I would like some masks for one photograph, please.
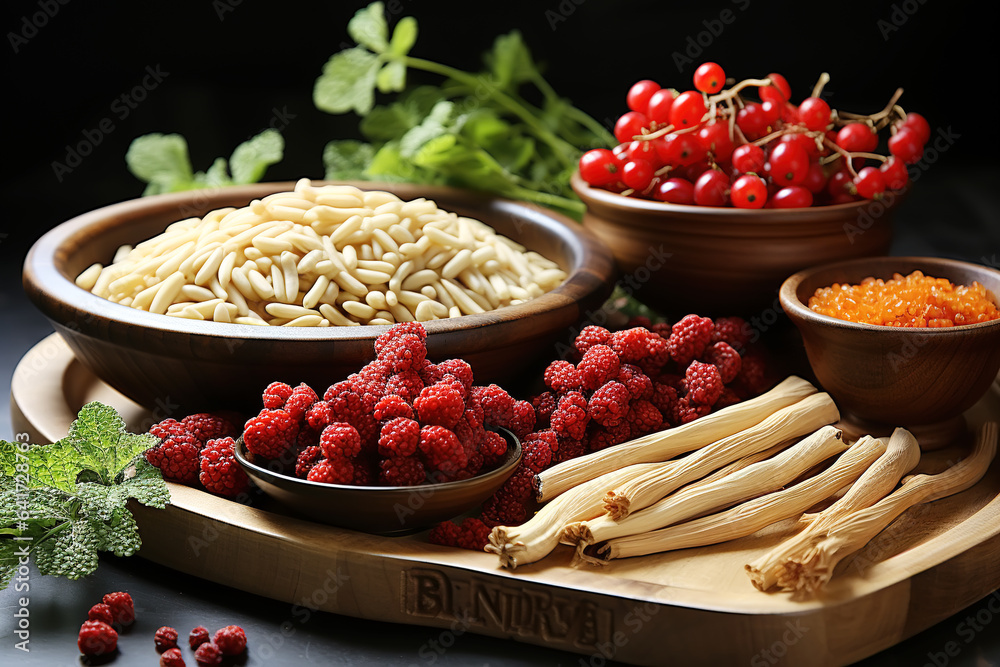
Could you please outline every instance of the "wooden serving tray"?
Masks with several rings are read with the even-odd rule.
[[[445,628],[456,635],[465,632],[508,638],[585,654],[584,664],[599,665],[610,658],[638,664],[714,664],[740,661],[761,664],[841,665],[870,656],[943,620],[1000,587],[1000,465],[996,460],[982,481],[967,492],[907,511],[837,573],[822,598],[796,602],[786,594],[764,594],[753,588],[742,566],[792,532],[793,521],[775,524],[751,536],[724,544],[613,562],[603,568],[570,566],[571,549],[563,546],[542,561],[510,571],[499,568],[496,556],[436,546],[426,542],[426,533],[394,538],[373,536],[298,519],[267,500],[250,507],[171,483],[172,503],[164,510],[136,507],[143,543],[140,555],[155,562],[226,585],[296,605],[364,618]],[[55,333],[37,344],[21,361],[12,380],[12,409],[15,430],[29,433],[36,443],[63,438],[78,409],[90,399],[116,406],[134,431],[164,417],[139,408],[82,368]],[[989,394],[965,415],[970,427],[1000,416],[1000,388],[995,384]],[[929,453],[923,465],[940,466],[962,453],[959,448]]]

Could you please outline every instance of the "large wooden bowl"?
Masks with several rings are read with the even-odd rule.
[[[757,210],[672,204],[628,197],[590,186],[575,173],[571,185],[587,206],[583,225],[610,246],[626,283],[640,300],[676,317],[692,312],[707,316],[741,315],[751,317],[769,309],[777,310],[777,291],[786,277],[802,269],[841,260],[887,254],[891,240],[891,220],[902,196],[892,195],[883,202],[863,202],[798,209],[763,209]]]
[[[192,411],[228,408],[246,412],[259,407],[260,394],[270,381],[305,382],[319,391],[355,372],[374,357],[373,342],[386,326],[308,328],[262,327],[189,320],[144,312],[107,301],[74,285],[75,277],[94,262],[108,263],[119,245],[132,244],[158,234],[171,222],[226,206],[243,206],[270,193],[293,189],[293,183],[270,183],[156,196],[111,205],[74,218],[45,234],[28,253],[22,279],[29,298],[51,321],[79,359],[93,373],[126,396],[163,417]],[[391,191],[404,199],[427,197],[444,209],[478,219],[558,263],[570,277],[557,289],[525,303],[487,313],[427,323],[429,359],[462,357],[472,365],[478,383],[508,379],[540,356],[554,357],[556,342],[569,343],[567,330],[590,309],[597,309],[611,291],[614,267],[611,254],[601,242],[574,221],[540,207],[446,187],[403,184],[352,183],[358,187]]]
[[[988,289],[995,304],[1000,293],[1000,270],[956,260],[925,257],[882,257],[842,262],[806,270],[789,277],[780,289],[781,305],[801,333],[810,364],[823,388],[830,393],[842,409],[866,421],[908,426],[917,426],[944,422],[961,414],[984,395],[1000,370],[1000,320],[946,328],[897,328],[849,322],[816,313],[805,305],[816,290],[838,282],[856,284],[868,276],[889,280],[895,272],[905,275],[919,269],[927,275],[967,285],[976,280]]]

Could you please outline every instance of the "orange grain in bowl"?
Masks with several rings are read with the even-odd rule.
[[[888,281],[867,276],[859,285],[837,284],[817,289],[807,304],[814,312],[847,321],[894,327],[947,327],[985,322],[1000,318],[1000,312],[982,284],[974,282],[969,286],[952,284],[948,279],[925,276],[921,271],[915,271],[906,276],[897,273]]]

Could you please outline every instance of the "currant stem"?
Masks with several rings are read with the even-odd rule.
[[[731,98],[738,96],[739,91],[747,87],[752,86],[762,87],[771,85],[772,81],[768,78],[762,79],[746,79],[726,90],[708,98],[708,102],[713,105]]]
[[[811,97],[819,97],[822,91],[826,84],[830,81],[830,75],[826,72],[822,72],[817,82],[812,90]]]

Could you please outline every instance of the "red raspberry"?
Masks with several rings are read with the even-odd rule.
[[[685,376],[688,391],[686,395],[690,402],[708,406],[712,406],[718,399],[722,393],[724,386],[719,370],[713,365],[696,361],[692,361],[688,367]]]
[[[479,451],[486,430],[481,425],[477,426],[463,415],[453,430],[465,450],[468,457]]]
[[[181,423],[174,419],[168,418],[150,427],[149,433],[155,436],[161,440],[165,439],[172,435],[186,435],[190,434],[189,430]]]
[[[421,368],[426,357],[427,350],[424,340],[417,335],[405,333],[388,341],[377,353],[378,359],[385,362],[394,374],[412,370],[417,371]]]
[[[234,625],[229,625],[222,628],[215,633],[213,640],[223,655],[237,655],[243,652],[246,648],[247,639],[244,631],[240,626]]]
[[[463,397],[454,387],[443,384],[436,384],[422,389],[418,397],[412,402],[421,423],[428,425],[437,425],[452,428],[462,417],[465,409]]]
[[[195,649],[202,644],[209,641],[209,632],[204,626],[196,626],[189,634],[189,644],[191,649]]]
[[[611,332],[603,327],[592,325],[584,327],[577,336],[574,341],[574,346],[580,355],[584,355],[591,347],[598,344],[607,345],[611,338]]]
[[[264,390],[262,398],[264,407],[270,409],[277,409],[283,407],[286,401],[291,395],[293,391],[291,386],[282,382],[273,382]]]
[[[620,369],[618,375],[614,379],[626,386],[632,399],[648,399],[652,396],[653,390],[653,384],[650,378],[638,367],[630,364],[623,364]]]
[[[671,420],[678,426],[693,421],[710,413],[712,408],[707,405],[692,403],[686,395],[678,399],[674,406],[674,413]]]
[[[473,477],[481,471],[485,463],[485,459],[482,453],[477,451],[467,455],[468,461],[466,468],[458,474],[457,479],[465,479]]]
[[[581,360],[577,365],[577,370],[580,376],[583,389],[592,391],[618,376],[621,361],[613,349],[605,345],[597,344],[588,349]]]
[[[194,434],[188,433],[184,435],[170,435],[158,445],[146,451],[145,456],[148,462],[155,467],[159,468],[165,479],[184,484],[194,484],[198,478],[198,458],[201,445]]]
[[[556,408],[557,402],[556,395],[550,391],[545,391],[533,398],[531,402],[535,410],[536,418],[536,427],[545,427],[549,425],[552,413]]]
[[[101,621],[110,625],[114,622],[114,620],[111,609],[108,605],[101,603],[93,605],[88,612],[88,620]]]
[[[482,552],[489,541],[488,539],[492,529],[481,520],[474,517],[467,517],[462,523],[459,528],[455,546],[465,549]]]
[[[544,372],[543,378],[545,383],[551,390],[557,394],[563,394],[570,391],[576,391],[580,389],[582,385],[582,377],[574,365],[568,361],[562,360],[557,360],[550,363]]]
[[[661,383],[654,383],[654,390],[650,401],[662,415],[664,419],[664,426],[672,417],[676,411],[676,403],[678,399],[678,393],[676,389],[669,385]]]
[[[435,384],[445,375],[445,372],[436,365],[426,359],[417,371],[423,385],[428,386]]]
[[[560,398],[556,408],[551,417],[551,427],[557,434],[578,440],[583,438],[590,417],[587,411],[587,400],[580,392],[569,392]]]
[[[460,380],[464,386],[467,394],[471,390],[474,383],[474,375],[473,370],[467,362],[461,359],[449,359],[437,364],[437,368],[444,374],[449,374],[454,376]]]
[[[569,460],[582,456],[588,452],[587,443],[583,438],[559,437],[559,447],[556,457],[556,463],[560,463]]]
[[[655,334],[651,334],[646,340],[646,354],[638,363],[639,367],[648,374],[660,372],[664,366],[671,361],[670,352],[667,340]]]
[[[386,457],[408,457],[415,454],[420,440],[420,424],[412,419],[404,417],[397,417],[387,422],[382,426],[378,443],[378,450],[380,455]]]
[[[133,599],[127,592],[114,592],[103,595],[102,602],[110,608],[115,622],[125,626],[131,625],[135,619],[135,613]]]
[[[422,341],[426,340],[427,335],[426,330],[422,324],[418,322],[408,322],[404,323],[398,323],[394,325],[386,332],[377,337],[374,346],[374,350],[379,356],[387,344],[407,334],[413,335],[417,337]]]
[[[308,409],[305,414],[305,421],[312,430],[320,434],[324,428],[334,421],[333,412],[329,404],[324,400],[316,400]]]
[[[452,521],[445,521],[433,527],[428,536],[429,543],[445,546],[454,547],[458,545],[458,538],[461,531],[460,527]]]
[[[550,429],[543,429],[528,435],[526,440],[543,441],[548,447],[554,455],[559,449],[559,439],[557,434]]]
[[[621,422],[626,416],[631,398],[629,391],[624,385],[616,381],[612,381],[605,384],[595,391],[591,397],[587,407],[587,412],[592,420],[603,426],[612,426]]]
[[[713,321],[708,318],[700,317],[694,314],[689,314],[673,325],[667,344],[671,358],[684,369],[693,360],[700,357],[711,340],[712,335],[715,330]]]
[[[361,395],[356,392],[352,384],[347,381],[342,381],[329,387],[324,394],[324,399],[329,405],[331,412],[331,421],[338,421],[350,423],[357,428],[360,418],[366,414]]]
[[[353,462],[354,468],[354,475],[351,484],[355,486],[376,486],[377,474],[375,467],[365,456]]]
[[[431,471],[439,471],[447,477],[452,477],[465,467],[468,462],[466,453],[460,441],[452,431],[440,425],[430,425],[421,427],[419,447]]]
[[[425,384],[418,373],[411,371],[406,371],[394,375],[388,379],[386,386],[386,394],[395,394],[403,398],[406,402],[411,403],[418,397]]]
[[[354,478],[354,465],[346,458],[338,457],[334,459],[323,459],[315,463],[308,473],[306,479],[310,481],[331,484],[347,485],[352,483]]]
[[[723,341],[719,341],[709,346],[703,355],[702,360],[713,365],[718,369],[723,382],[727,384],[733,381],[739,373],[742,365],[742,361],[738,352],[727,343]]]
[[[300,478],[306,478],[309,472],[317,462],[323,458],[323,453],[320,446],[316,445],[307,447],[300,452],[297,457],[295,467],[295,475]]]
[[[630,406],[626,420],[631,428],[630,438],[637,437],[660,430],[663,424],[663,414],[649,401],[640,399],[632,402]]]
[[[625,442],[631,438],[631,429],[628,421],[623,421],[617,425],[610,427],[599,427],[592,430],[588,439],[587,446],[590,451],[596,451]]]
[[[732,389],[728,387],[726,387],[720,397],[713,406],[713,409],[720,410],[731,405],[741,402],[739,395]]]
[[[771,383],[768,376],[766,362],[759,354],[750,353],[743,356],[741,362],[741,369],[733,383],[734,390],[744,399],[753,397],[765,391]]]
[[[507,450],[507,441],[499,433],[492,431],[485,431],[480,450],[484,458],[484,466],[491,467],[495,466],[505,455]]]
[[[320,432],[315,430],[307,423],[303,423],[300,427],[299,433],[296,437],[295,447],[297,450],[301,450],[307,447],[320,444],[319,443]]]
[[[248,477],[236,459],[234,453],[235,441],[231,437],[209,440],[201,453],[199,482],[210,492],[225,497],[235,497],[246,491],[249,486]]]
[[[719,342],[725,342],[738,351],[742,351],[748,344],[750,340],[751,328],[743,318],[737,317],[720,317],[715,320],[714,325],[714,330],[710,339],[712,343]]]
[[[529,507],[534,505],[531,501],[517,500],[502,488],[483,503],[482,516],[484,521],[494,526],[498,525],[513,526],[520,525],[529,519],[531,514]]]
[[[426,471],[422,462],[414,456],[402,456],[383,459],[379,465],[379,482],[386,486],[414,486],[426,482]]]
[[[178,632],[174,628],[167,626],[162,626],[154,633],[154,643],[157,651],[162,653],[168,649],[177,647]]]
[[[203,447],[210,440],[228,437],[235,438],[239,436],[239,430],[226,418],[208,413],[198,413],[182,418],[180,423],[197,437]]]
[[[316,392],[310,387],[304,383],[300,383],[293,391],[285,403],[284,408],[294,419],[301,420],[310,406],[318,400]]]
[[[207,642],[200,645],[195,652],[195,658],[198,665],[204,667],[213,667],[222,663],[223,656],[219,648],[213,642]]]
[[[522,444],[523,456],[520,464],[535,473],[540,473],[551,464],[553,453],[548,442],[544,438],[536,437],[532,434],[525,439]]]
[[[371,412],[379,400],[387,393],[386,389],[390,371],[383,362],[375,361],[365,366],[359,373],[349,376],[348,380],[356,392],[361,396],[363,405],[366,412]]]
[[[437,382],[433,384],[438,385],[442,385],[451,387],[457,392],[464,402],[468,396],[468,391],[460,379],[450,374],[446,374]]]
[[[381,421],[390,420],[396,418],[401,418],[415,419],[415,414],[411,406],[401,396],[394,394],[388,394],[378,401],[374,409],[374,415],[375,419]]]
[[[614,332],[611,337],[609,345],[618,355],[622,363],[638,364],[648,354],[648,342],[655,335],[647,329],[639,327]]]
[[[254,454],[266,458],[277,458],[296,443],[299,430],[299,422],[283,409],[264,409],[256,416],[246,422],[243,438],[247,449]]]
[[[342,422],[333,422],[322,431],[320,438],[320,446],[326,459],[341,457],[348,459],[354,459],[361,453],[362,441],[357,429],[349,424]]]
[[[98,656],[113,653],[117,649],[118,632],[105,622],[88,620],[83,623],[80,629],[78,637],[78,648],[83,655],[90,656]]]
[[[172,648],[167,650],[161,655],[159,663],[160,667],[185,667],[185,663],[180,649],[176,648]]]
[[[522,400],[514,403],[512,410],[510,419],[507,426],[519,439],[523,438],[533,431],[535,427],[535,411],[531,404],[527,401]]]
[[[672,326],[667,322],[660,322],[654,324],[649,328],[651,332],[656,334],[665,340],[670,337]]]
[[[478,399],[484,412],[484,423],[496,426],[509,427],[513,414],[515,399],[495,383],[484,387],[474,387],[474,393]]]

